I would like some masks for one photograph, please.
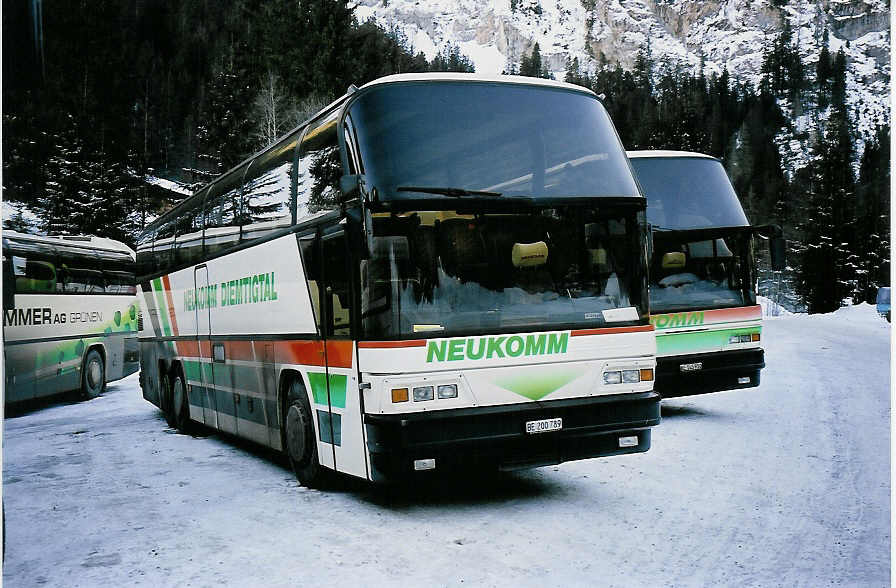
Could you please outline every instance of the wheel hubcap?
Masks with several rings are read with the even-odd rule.
[[[93,389],[99,385],[102,378],[102,372],[101,367],[99,361],[94,360],[89,363],[87,373],[87,377],[89,386]]]

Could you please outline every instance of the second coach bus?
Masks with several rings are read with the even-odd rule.
[[[656,389],[663,397],[686,395],[758,386],[765,362],[761,341],[761,310],[756,298],[757,273],[753,242],[758,234],[769,238],[773,270],[783,269],[784,242],[778,227],[750,225],[721,162],[712,157],[698,153],[656,150],[627,152],[648,202],[648,218],[652,239],[650,278],[651,321],[656,330],[658,363]]]
[[[139,369],[137,337],[139,316],[136,296],[134,251],[119,241],[95,237],[44,237],[3,230],[3,333],[5,378],[4,399],[6,403],[14,403],[77,389],[87,398],[95,397],[103,391],[107,382],[125,377]]]
[[[140,336],[143,392],[181,430],[195,422],[284,451],[302,484],[315,485],[332,470],[375,481],[475,465],[508,469],[559,463],[568,460],[647,451],[651,427],[659,422],[659,398],[653,391],[655,340],[647,309],[645,205],[609,117],[593,92],[569,84],[525,78],[427,74],[390,76],[351,91],[273,145],[226,173],[151,225],[140,239],[137,255],[146,320]]]

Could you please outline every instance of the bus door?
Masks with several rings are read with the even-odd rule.
[[[360,437],[360,412],[357,397],[348,398],[348,391],[355,378],[352,374],[353,347],[350,329],[350,308],[353,300],[351,287],[349,253],[344,232],[323,236],[321,247],[323,286],[320,290],[325,359],[327,403],[326,418],[328,422],[322,428],[321,439],[331,445],[333,453],[334,467],[337,471],[366,476],[366,467],[363,453],[353,452],[357,447],[363,447]]]
[[[199,362],[199,378],[202,387],[197,399],[201,399],[201,403],[203,407],[203,422],[210,427],[218,427],[216,408],[216,398],[211,360],[212,356],[210,336],[211,332],[210,311],[209,304],[195,304],[195,320]],[[207,292],[209,283],[207,266],[203,264],[194,269],[194,292]]]

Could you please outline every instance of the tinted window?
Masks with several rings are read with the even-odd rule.
[[[175,246],[174,262],[177,267],[199,263],[202,257],[203,193],[191,198],[180,210],[177,222],[177,232]]]
[[[219,251],[226,249],[238,243],[239,237],[238,211],[240,206],[242,190],[241,180],[245,168],[241,167],[214,185],[206,198],[205,209],[205,235],[204,239],[206,255],[212,255]]]
[[[13,272],[15,279],[15,292],[21,294],[55,293],[57,289],[57,270],[55,257],[51,248],[44,246],[40,247],[30,243],[16,243],[11,250]]]
[[[632,157],[631,162],[648,202],[647,211],[648,222],[655,228],[672,229],[684,229],[733,226],[745,226],[749,224],[734,190],[721,163],[715,159],[678,157]]]
[[[59,280],[64,283],[64,291],[68,293],[89,294],[100,294],[105,293],[105,279],[103,273],[103,265],[100,259],[91,251],[76,247],[64,245],[58,245],[57,249],[59,257]]]
[[[299,170],[297,192],[297,203],[298,217],[311,213],[339,208],[340,180],[343,175],[336,131],[339,113],[335,112],[325,118],[311,124],[303,137],[299,152]]]
[[[248,231],[244,229],[243,233],[252,232],[251,225],[258,225],[261,229],[291,224],[292,217],[292,195],[296,186],[295,175],[297,135],[294,135],[253,161],[250,167],[244,184],[239,213],[239,224],[245,227],[250,226]]]
[[[574,91],[524,85],[457,82],[387,84],[368,91],[350,107],[351,122],[357,134],[361,162],[369,185],[376,188],[381,199],[418,198],[445,198],[425,191],[398,191],[403,187],[443,187],[499,192],[506,196],[549,197],[640,196],[612,123],[600,102],[592,95]]]
[[[135,282],[135,264],[133,258],[125,252],[97,251],[104,278],[106,294],[125,294],[132,295],[136,293]]]

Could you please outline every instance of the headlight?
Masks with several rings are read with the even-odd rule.
[[[457,385],[455,384],[448,385],[439,385],[437,388],[437,395],[439,399],[444,399],[457,398],[458,394]]]
[[[639,370],[623,370],[622,373],[622,379],[624,383],[637,383],[640,381],[640,377]]]
[[[424,387],[417,387],[413,388],[413,398],[415,402],[431,400],[434,398],[434,392],[432,386],[426,386]]]
[[[604,373],[604,380],[605,384],[618,384],[622,382],[622,371],[611,371]]]

